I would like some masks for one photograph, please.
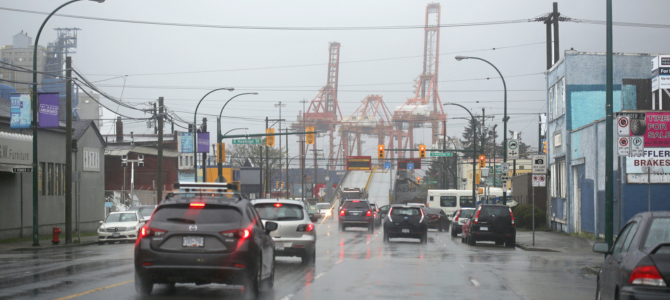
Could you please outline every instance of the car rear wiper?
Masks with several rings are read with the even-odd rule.
[[[174,222],[184,223],[191,224],[195,224],[195,221],[190,219],[178,218],[168,218],[167,221]]]

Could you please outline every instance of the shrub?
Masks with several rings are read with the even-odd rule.
[[[517,205],[513,210],[514,217],[515,219],[515,223],[518,228],[528,229],[532,229],[532,218],[533,220],[532,211],[532,205]],[[546,222],[546,212],[535,206],[535,228],[544,227]]]

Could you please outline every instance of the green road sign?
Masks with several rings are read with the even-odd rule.
[[[232,145],[233,144],[261,144],[262,139],[233,139]]]
[[[432,184],[437,184],[437,181],[427,181],[427,183]]]
[[[430,156],[433,157],[452,157],[453,155],[453,153],[451,152],[430,152]]]

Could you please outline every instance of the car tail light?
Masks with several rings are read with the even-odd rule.
[[[456,218],[455,216],[454,220],[456,223],[459,219],[460,213],[461,212],[460,209],[457,213]]]
[[[478,217],[480,213],[481,209],[481,205],[477,210],[476,215],[475,213],[474,224],[478,224]]]
[[[368,210],[366,214],[367,218],[368,217],[372,216],[371,210]]]
[[[141,228],[140,233],[140,238],[150,236],[160,236],[164,235],[167,231],[159,229],[153,228],[146,226],[145,226]]]
[[[424,218],[424,214],[422,209],[418,209],[421,211],[421,218],[419,222],[420,224],[422,222]]]
[[[358,203],[361,201],[359,200],[354,200],[351,202]]]
[[[249,229],[241,229],[237,230],[231,230],[220,232],[220,234],[226,237],[230,237],[231,238],[235,237],[243,239],[245,239],[249,237],[251,232],[250,231]]]
[[[205,203],[199,202],[191,202],[190,204],[190,208],[201,208],[205,207]]]
[[[345,211],[343,210],[341,210],[339,215],[342,216],[346,215],[345,214]]]
[[[515,222],[512,210],[511,209],[510,207],[509,210],[511,218],[511,222],[512,226],[515,226]]]
[[[653,266],[639,266],[634,269],[631,273],[629,280],[630,284],[642,285],[659,286],[666,286],[664,280],[656,267],[652,265]]]
[[[283,206],[283,204],[279,203],[274,204],[275,207],[279,207],[278,208]]]
[[[314,225],[310,223],[311,224],[302,224],[297,227],[297,231],[302,232],[310,232],[314,230]]]
[[[391,207],[388,212],[388,214],[387,212],[388,218],[390,222],[393,222],[391,217],[391,213],[393,208]]]
[[[373,214],[376,219],[377,214],[378,213],[375,213]]]

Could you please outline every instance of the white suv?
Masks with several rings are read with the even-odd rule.
[[[109,215],[107,217],[105,221],[100,221],[101,225],[98,230],[98,244],[101,245],[106,242],[110,243],[114,243],[117,241],[134,241],[137,239],[139,230],[146,222],[138,211],[131,211],[129,212],[113,212]]]

